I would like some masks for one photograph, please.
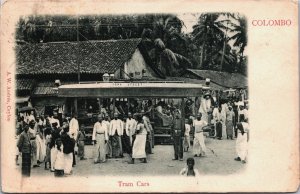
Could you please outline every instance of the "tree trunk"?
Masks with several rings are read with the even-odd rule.
[[[227,21],[226,30],[224,36],[224,40],[222,52],[221,62],[220,67],[220,71],[222,71],[223,67],[224,58],[226,45],[227,35],[228,22]]]
[[[203,65],[203,61],[204,47],[204,42],[203,45],[201,47],[200,54],[200,58],[199,67],[197,68],[202,69]]]

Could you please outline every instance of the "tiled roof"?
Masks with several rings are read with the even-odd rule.
[[[34,88],[35,80],[33,79],[17,79],[16,82],[16,89],[19,90],[32,90],[33,86]]]
[[[80,73],[113,73],[122,65],[127,61],[128,61],[133,54],[141,40],[142,39],[125,39],[123,40],[88,41],[74,42],[59,42],[43,43],[31,44],[17,45],[16,49],[17,65],[17,74],[57,74],[59,73],[64,74],[77,73],[78,69],[78,62],[80,65]]]
[[[247,77],[241,74],[237,73],[219,72],[220,71],[205,70],[187,69],[187,72],[191,73],[202,79],[210,78],[211,82],[227,88],[244,88],[248,86],[248,81]]]
[[[37,83],[37,84],[33,91],[33,96],[56,96],[58,90],[56,89],[55,82],[48,81],[46,82],[41,82]],[[60,84],[73,84],[78,82],[63,82]]]

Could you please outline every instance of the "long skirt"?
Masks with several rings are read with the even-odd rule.
[[[45,162],[50,162],[50,160],[51,156],[50,158],[51,152],[51,150],[47,145],[46,150]]]
[[[29,153],[22,153],[22,175],[25,176],[30,176],[31,166],[31,154]]]
[[[207,122],[207,124],[209,120],[208,119],[209,116],[208,113],[204,112],[201,112],[202,116],[201,119]]]
[[[136,135],[136,137],[133,145],[132,152],[132,158],[146,158],[145,145],[146,147],[146,135]]]
[[[184,136],[184,140],[183,147],[184,145],[184,150],[187,151],[188,147],[189,149],[191,145],[190,144],[190,136]]]
[[[227,120],[226,123],[226,129],[227,137],[233,137],[233,124],[232,120]]]
[[[203,132],[199,132],[201,133],[195,133],[193,148],[193,154],[196,155],[205,154],[206,152],[206,148],[204,140]]]
[[[83,158],[84,156],[84,148],[85,144],[83,140],[79,141],[78,142],[78,156],[79,158]]]
[[[37,148],[36,139],[32,140],[30,140],[31,144],[31,164],[33,165],[37,165]]]
[[[37,135],[36,139],[37,151],[37,160],[41,162],[44,161],[46,153],[46,148],[44,140],[42,139]]]
[[[105,145],[106,151],[105,149],[107,157],[111,158],[112,156],[112,149],[111,140],[110,139],[112,138],[109,138],[109,139]]]
[[[72,152],[68,154],[64,154],[64,173],[66,174],[70,174],[72,169],[73,159],[73,154]]]
[[[115,158],[120,157],[122,154],[122,148],[121,137],[117,135],[113,135],[115,136],[111,136],[110,140],[111,138],[112,153],[112,157]]]
[[[131,154],[131,150],[132,150],[131,146],[130,137],[125,134],[122,136],[122,142],[123,152],[126,153]]]
[[[217,122],[216,125],[216,133],[217,133],[216,137],[221,138],[222,138],[222,123],[221,122]]]
[[[174,159],[182,159],[183,157],[183,138],[179,135],[174,135],[173,138],[174,155]]]
[[[152,138],[151,134],[147,134],[146,139],[146,152],[147,154],[151,154],[152,152]]]
[[[226,138],[227,136],[226,127],[226,123],[224,122],[222,122],[222,138]]]
[[[154,140],[154,131],[151,131],[152,143],[152,148],[154,148],[155,141]]]
[[[55,159],[57,155],[57,151],[54,146],[53,148],[52,146],[50,154],[51,166],[51,170],[54,171],[55,161]]]
[[[106,160],[106,150],[105,139],[105,135],[103,134],[96,134],[96,138],[97,144],[95,145],[95,149],[94,154],[95,152],[94,158],[94,162],[105,162]]]
[[[245,160],[248,152],[248,148],[247,135],[245,132],[243,136],[239,131],[236,142],[236,150],[238,157],[240,157],[241,160]]]

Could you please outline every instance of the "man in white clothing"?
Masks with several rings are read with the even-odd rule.
[[[211,101],[211,96],[209,92],[208,92],[204,94],[203,98],[201,98],[201,102],[200,106],[199,111],[200,112],[202,116],[202,120],[206,121],[208,124],[208,120],[209,114],[211,111],[212,102]]]
[[[126,121],[126,134],[129,136],[130,140],[130,146],[132,146],[133,138],[134,134],[135,135],[137,123],[135,119],[133,118],[132,117],[132,113],[129,112],[128,115],[128,117]]]
[[[54,112],[53,115],[49,120],[49,121],[51,125],[51,127],[53,123],[57,123],[57,126],[59,129],[60,125],[60,121],[58,120],[58,116],[56,112]]]
[[[69,127],[69,133],[74,140],[76,141],[77,139],[79,128],[79,124],[77,118],[77,114],[75,113],[72,114],[72,119],[70,120]],[[75,151],[75,147],[74,145],[73,154],[73,166],[76,165]]]
[[[107,141],[105,146],[106,148],[106,154],[107,158],[111,158],[112,156],[112,150],[111,143],[108,137],[108,141]],[[110,126],[110,119],[108,115],[109,114],[105,114],[105,117],[103,122],[107,125],[107,129],[108,130],[107,132],[109,138],[110,135],[110,130],[109,132]]]
[[[70,120],[69,127],[71,136],[72,134],[73,139],[75,139],[76,140],[78,135],[79,125],[77,118],[77,115],[74,113],[73,112],[72,119]]]
[[[108,130],[106,122],[103,120],[103,116],[102,115],[98,115],[98,120],[94,125],[92,137],[93,143],[94,146],[96,142],[95,150],[95,154],[94,161],[95,165],[96,163],[105,162],[106,160],[106,153],[105,144],[107,143],[108,137]]]
[[[123,122],[119,119],[118,118],[118,113],[114,113],[114,119],[110,121],[110,126],[109,131],[110,139],[112,147],[112,157],[116,157],[115,158],[119,157],[123,157],[122,145],[121,138],[123,130]]]
[[[190,147],[190,133],[191,127],[189,123],[189,120],[187,119],[185,119],[185,125],[184,140],[184,146],[183,144],[184,148],[184,152],[188,152],[188,150]]]
[[[203,120],[201,120],[201,114],[200,112],[197,116],[197,117],[198,118],[193,121],[193,125],[195,133],[194,136],[194,140],[193,149],[194,157],[205,155],[206,151],[206,148],[204,140],[203,131],[203,127],[207,126],[207,122]]]

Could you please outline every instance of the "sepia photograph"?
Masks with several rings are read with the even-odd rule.
[[[182,14],[145,14],[60,16],[42,15],[21,17],[16,27],[16,114],[16,166],[24,176],[47,176],[64,177],[71,176],[144,175],[165,176],[169,175],[194,176],[209,174],[231,174],[243,170],[247,165],[249,133],[247,74],[247,19],[239,13],[184,13]]]
[[[78,0],[74,1],[62,0],[7,0],[1,3],[0,29],[1,91],[1,139],[0,143],[1,157],[1,191],[7,193],[176,193],[202,192],[213,193],[248,192],[295,192],[299,187],[299,32],[298,4],[291,0],[266,1],[246,0],[209,1],[205,0],[166,0],[162,1],[128,0]]]

